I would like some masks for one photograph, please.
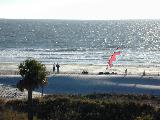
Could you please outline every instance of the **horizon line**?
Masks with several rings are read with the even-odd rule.
[[[0,20],[4,20],[2,19],[7,20],[52,20],[67,21],[139,21],[143,20],[141,21],[145,20],[143,21],[156,20],[160,20],[160,18],[158,18],[152,19],[154,18],[146,19],[141,18],[139,19],[61,19],[47,18],[0,18]]]

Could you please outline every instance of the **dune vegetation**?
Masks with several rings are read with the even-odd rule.
[[[158,96],[142,95],[127,95],[107,94],[92,94],[88,95],[48,95],[42,98],[37,98],[33,100],[33,104],[34,120],[53,120],[51,119],[58,120],[159,120],[160,118],[160,107],[159,109],[160,103],[160,97]],[[25,100],[17,100],[7,101],[1,100],[0,103],[0,113],[1,119],[9,120],[12,119],[17,120],[21,119],[22,120],[26,120],[27,118],[27,112],[28,108],[27,101]]]

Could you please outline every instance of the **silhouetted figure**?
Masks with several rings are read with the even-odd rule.
[[[55,67],[56,67],[54,62],[53,67],[53,74],[55,71]]]
[[[125,75],[127,75],[127,68],[125,71]]]
[[[57,69],[57,73],[59,73],[59,69],[60,65],[57,63],[56,65]]]
[[[146,74],[144,69],[143,76],[147,75]]]
[[[84,70],[83,69],[82,74],[88,74],[88,71]]]

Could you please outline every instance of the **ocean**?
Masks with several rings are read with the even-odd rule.
[[[160,20],[122,20],[94,21],[83,21],[61,20],[26,20],[0,19],[0,63],[13,63],[17,64],[24,60],[28,58],[34,58],[39,61],[45,64],[51,64],[55,63],[66,64],[81,64],[106,65],[109,58],[118,47],[122,50],[122,57],[114,65],[131,66],[159,66],[160,60],[160,24]]]

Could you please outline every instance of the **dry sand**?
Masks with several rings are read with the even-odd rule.
[[[27,99],[28,93],[26,90],[23,92],[20,91],[16,88],[14,88],[10,86],[2,85],[1,83],[0,88],[0,98],[3,99],[7,100],[20,99]],[[41,93],[37,92],[33,92],[33,98],[37,97],[41,97]]]
[[[160,71],[160,67],[158,66],[122,66],[118,65],[113,67],[106,70],[106,66],[104,65],[81,65],[73,64],[67,65],[69,64],[62,64],[64,65],[60,65],[60,73],[63,74],[81,74],[83,70],[88,71],[90,75],[94,74],[95,75],[99,73],[100,72],[115,72],[120,75],[123,74],[126,68],[128,72],[128,74],[133,75],[142,75],[145,69],[146,75],[153,75],[157,76],[158,75]],[[27,98],[27,92],[28,91],[22,92],[15,88],[8,86],[0,85],[0,98],[11,99],[22,99]],[[18,73],[18,65],[14,63],[0,63],[0,75],[17,75]],[[53,74],[52,69],[52,65],[46,65],[47,71],[51,74]],[[33,92],[33,97],[40,97],[41,95],[41,93],[35,92]],[[147,87],[149,86],[144,86]]]
[[[126,68],[128,72],[128,74],[135,75],[143,75],[141,74],[145,71],[147,75],[158,75],[160,71],[160,66],[129,66],[116,65],[111,68],[110,68],[106,70],[106,65],[98,65],[86,64],[88,65],[80,64],[60,64],[60,73],[65,74],[81,74],[83,70],[88,71],[89,74],[98,74],[100,72],[116,72],[118,74],[124,74]],[[0,63],[0,75],[14,75],[18,74],[18,64],[12,63]],[[49,73],[53,73],[52,70],[52,65],[47,64],[46,66],[47,70]]]

